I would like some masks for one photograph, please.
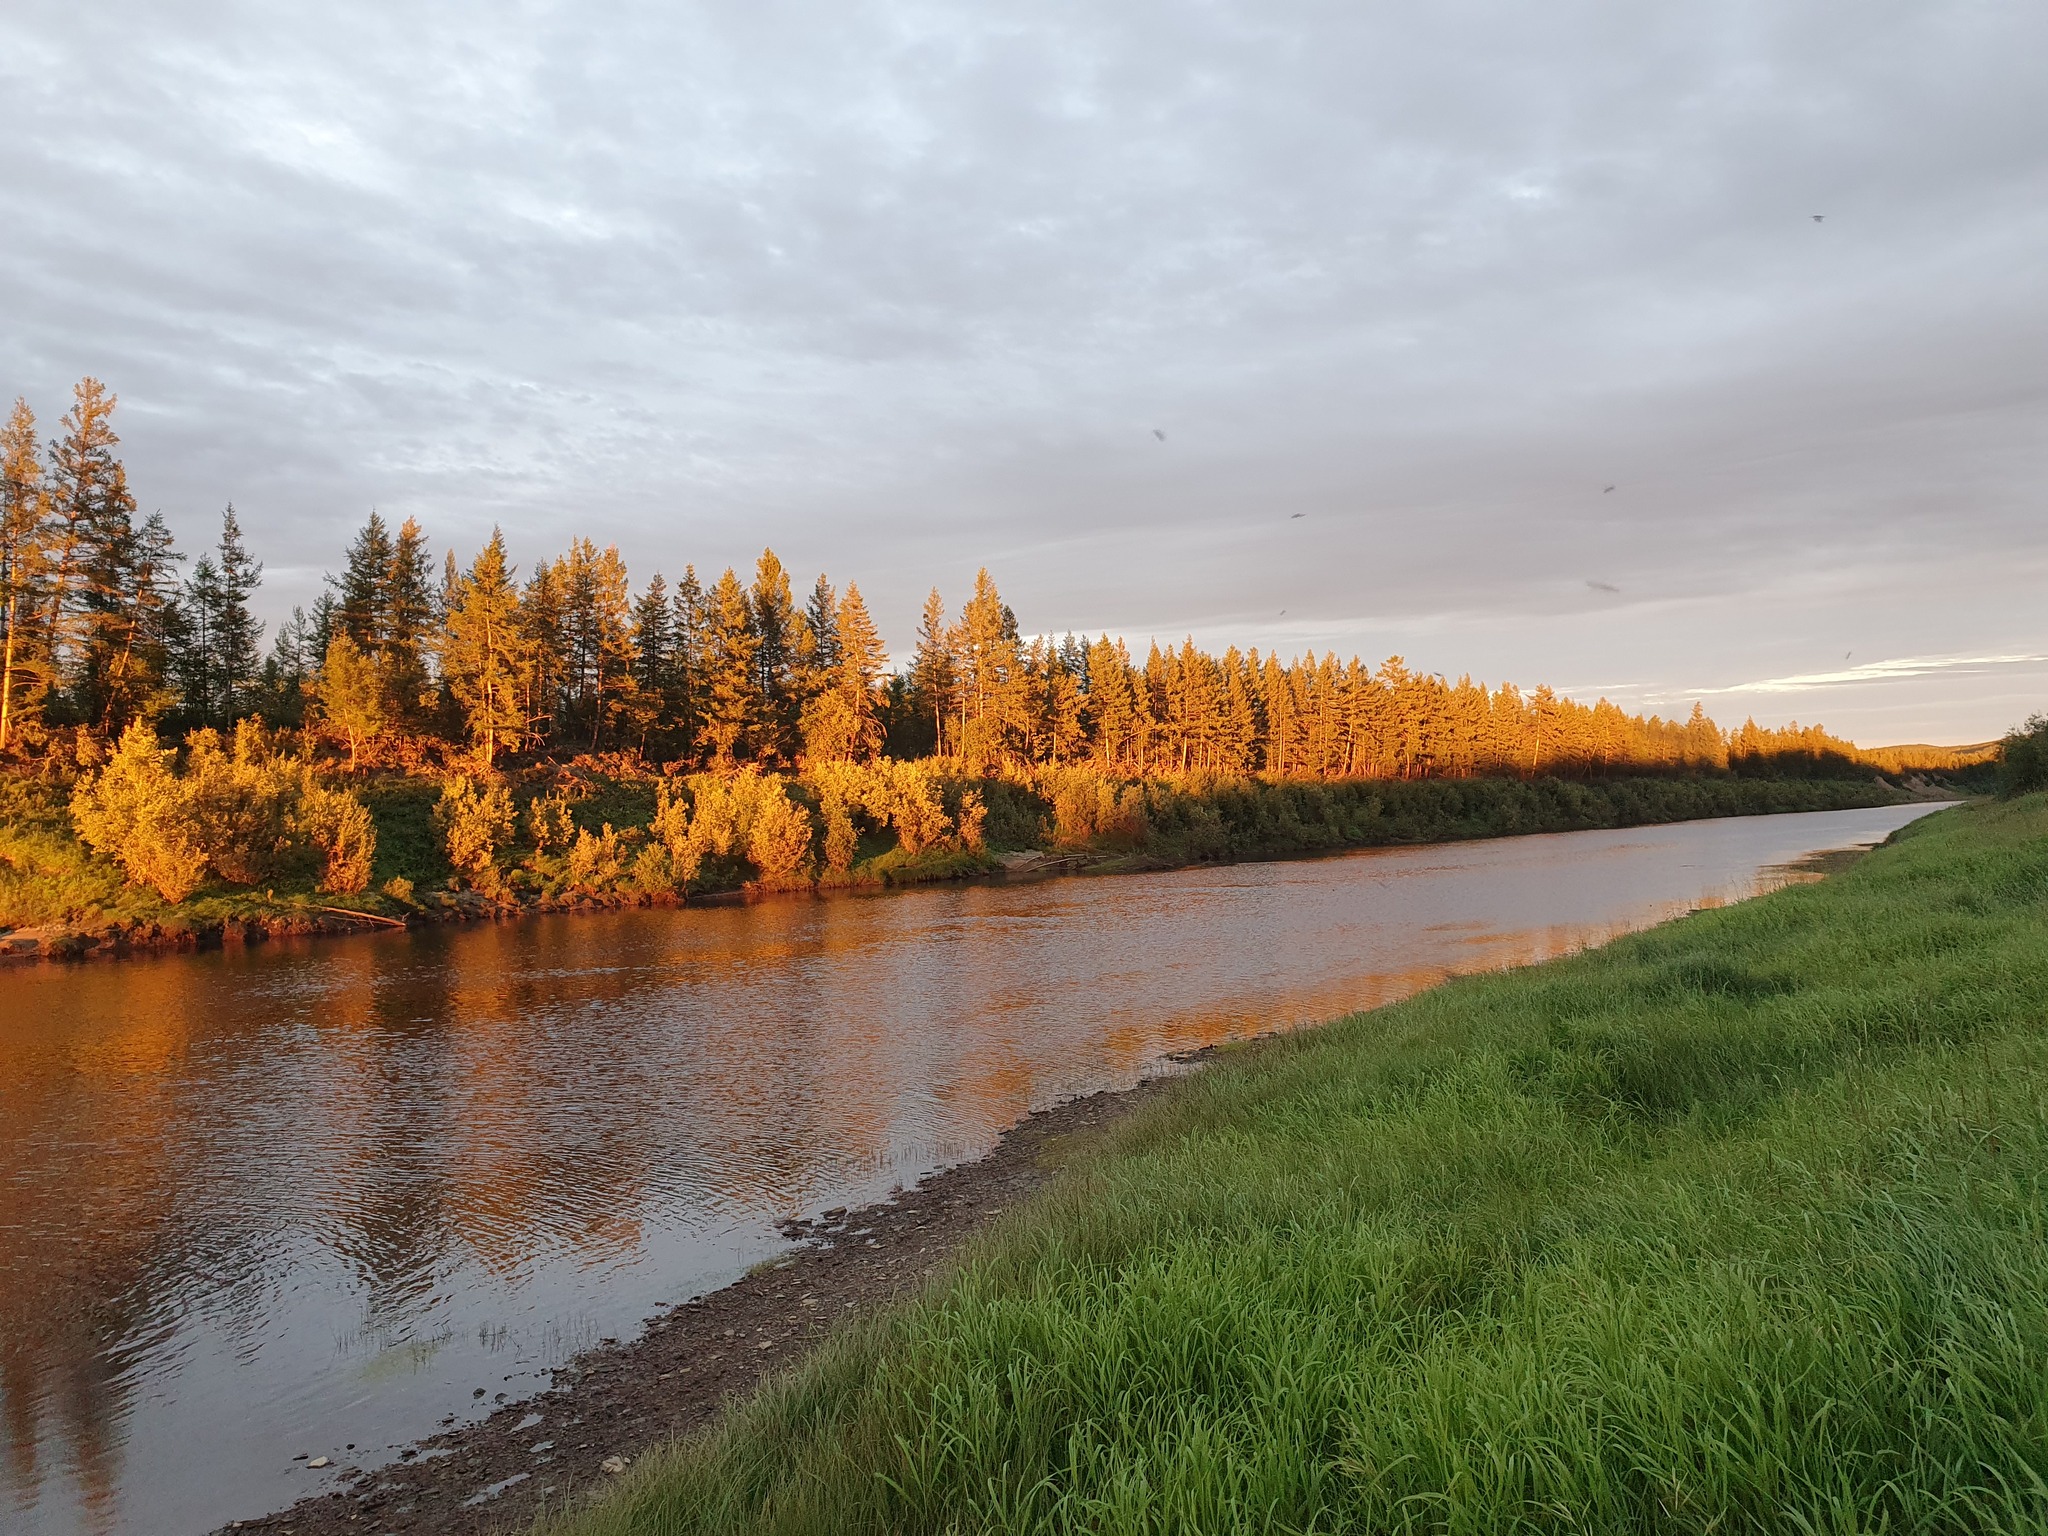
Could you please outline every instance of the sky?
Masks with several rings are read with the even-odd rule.
[[[199,548],[231,501],[266,572],[266,615],[309,601],[372,506],[468,559],[497,523],[524,567],[582,536],[619,546],[637,576],[741,568],[771,545],[798,576],[857,580],[900,660],[933,585],[956,607],[986,565],[1026,630],[1406,658],[1416,669],[1607,696],[1629,708],[1824,724],[1863,743],[1983,741],[2048,703],[2048,89],[2048,9],[2031,3],[1345,4],[1292,0],[946,5],[621,0],[272,3],[9,0],[0,13],[0,378],[53,430],[80,375],[109,384],[137,497]]]

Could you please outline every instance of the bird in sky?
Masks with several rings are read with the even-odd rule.
[[[1307,515],[1303,512],[1298,512],[1291,515],[1290,520],[1295,520],[1303,518]]]
[[[1815,214],[1811,216],[1814,222],[1818,223],[1823,222],[1825,216],[1820,214]]]
[[[1617,586],[1604,582],[1588,579],[1586,585],[1591,589],[1605,593],[1618,594],[1620,590]]]
[[[1604,487],[1603,494],[1610,493],[1616,489],[1616,485],[1610,484]]]
[[[1154,436],[1159,442],[1166,442],[1166,434],[1161,429],[1153,428],[1152,432]]]

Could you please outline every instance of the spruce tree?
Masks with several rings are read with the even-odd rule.
[[[677,756],[692,762],[700,760],[698,740],[702,717],[707,624],[707,598],[693,565],[687,565],[682,579],[676,585],[672,601],[672,642],[671,667],[673,695],[670,746]]]
[[[171,667],[182,696],[184,718],[192,725],[216,727],[223,723],[218,707],[218,665],[214,625],[221,603],[221,581],[211,554],[202,554],[184,586],[179,641]]]
[[[232,503],[225,508],[217,555],[219,595],[213,619],[214,649],[217,660],[221,725],[231,724],[250,709],[261,663],[262,624],[252,614],[248,602],[261,583],[263,565],[249,557]]]
[[[434,691],[429,659],[437,617],[438,601],[427,540],[416,518],[405,519],[392,546],[384,587],[384,628],[382,670],[391,716],[399,726],[415,729],[432,707]]]
[[[363,528],[349,547],[343,575],[331,580],[337,594],[339,627],[367,656],[382,657],[389,627],[394,549],[390,534],[378,511],[372,510]]]
[[[124,468],[113,452],[120,441],[111,424],[117,398],[90,376],[75,385],[73,406],[61,421],[62,435],[50,443],[46,475],[51,511],[55,588],[48,611],[48,647],[67,673],[74,716],[114,733],[137,711],[136,666],[146,660],[145,607],[154,609],[164,597],[159,583],[172,556],[154,530],[149,549],[142,548]]]
[[[566,653],[567,601],[564,561],[538,562],[519,600],[517,625],[527,663],[522,671],[524,694],[523,708],[527,730],[540,742],[552,746],[565,731],[568,660]]]
[[[631,629],[635,696],[631,730],[636,744],[643,753],[670,745],[677,700],[674,682],[674,626],[665,579],[656,571],[633,606]]]

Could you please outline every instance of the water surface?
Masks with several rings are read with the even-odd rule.
[[[549,1370],[600,1338],[629,1336],[652,1311],[727,1281],[779,1246],[777,1219],[875,1197],[938,1166],[978,1154],[1034,1106],[1138,1080],[1170,1053],[1387,1002],[1452,973],[1538,960],[1786,879],[1777,867],[1815,850],[1872,842],[1929,808],[1917,806],[1513,839],[1138,876],[936,888],[879,896],[573,917],[0,974],[0,1530],[188,1533],[268,1511],[325,1485],[295,1454],[369,1465],[440,1424],[545,1386]]]

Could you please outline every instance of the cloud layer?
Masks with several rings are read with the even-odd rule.
[[[90,371],[119,389],[132,477],[194,542],[232,498],[271,568],[270,601],[304,600],[371,504],[467,553],[496,520],[528,560],[583,532],[618,541],[639,574],[748,561],[768,542],[796,569],[858,578],[901,647],[930,584],[956,595],[988,563],[1028,627],[1405,655],[1422,668],[1559,684],[1661,709],[1712,692],[1717,713],[1782,719],[1786,690],[1743,680],[1807,678],[1798,709],[1865,740],[1989,736],[2043,698],[2039,598],[2048,569],[2048,299],[2038,278],[2048,254],[2048,12],[1994,3],[1365,8],[1318,4],[951,6],[333,4],[17,4],[0,16],[0,166],[11,218],[0,252],[0,383],[55,419],[72,379]],[[2026,657],[2001,666],[1864,673],[1844,657]]]

